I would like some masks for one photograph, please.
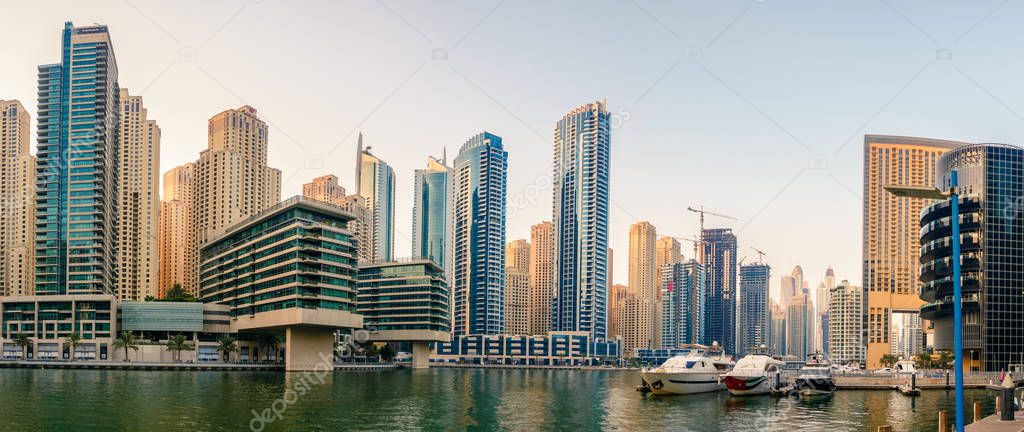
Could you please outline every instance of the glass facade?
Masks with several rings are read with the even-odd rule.
[[[705,229],[702,236],[704,243],[704,263],[707,274],[707,303],[705,311],[706,323],[705,341],[710,344],[716,342],[728,353],[736,354],[736,309],[737,239],[730,229]]]
[[[1024,215],[1021,208],[1021,198],[1024,194],[1024,149],[1003,144],[973,144],[959,147],[947,153],[939,160],[937,186],[944,190],[950,186],[950,172],[955,169],[958,173],[960,210],[961,249],[960,253],[963,318],[963,343],[965,366],[973,370],[997,371],[1007,369],[1008,364],[1024,362],[1024,278]],[[946,350],[953,349],[953,312],[951,212],[949,201],[941,201],[926,207],[921,214],[920,224],[921,299],[927,302],[921,309],[921,317],[932,321],[935,329],[935,349]]]
[[[359,135],[356,180],[357,185],[356,194],[365,198],[365,204],[371,215],[370,244],[364,246],[370,248],[370,255],[374,261],[389,261],[393,258],[395,174],[393,170],[386,162],[371,154],[368,147],[363,151],[362,140],[362,134]]]
[[[453,209],[453,296],[454,300],[453,333],[457,335],[485,334],[490,335],[502,334],[505,330],[505,273],[507,162],[508,154],[503,148],[501,138],[490,133],[484,132],[473,137],[462,146],[454,162],[452,203]]]
[[[740,297],[738,334],[736,356],[740,357],[745,355],[753,348],[768,344],[769,317],[768,312],[770,268],[767,264],[752,264],[740,266],[739,275]]]
[[[36,215],[36,293],[43,295],[112,293],[116,274],[115,260],[117,179],[115,175],[117,147],[119,95],[117,66],[106,26],[74,27],[69,21],[63,30],[61,63],[38,67],[38,131]]]
[[[196,302],[191,303],[185,302],[124,302],[120,304],[119,324],[120,330],[131,331],[199,332],[203,332],[204,316],[203,304]]]
[[[587,331],[596,339],[603,340],[607,334],[608,246],[608,222],[610,159],[610,117],[604,100],[581,106],[570,112],[557,122],[554,133],[554,153],[552,182],[553,198],[554,270],[554,292],[551,325],[553,331]]]
[[[438,264],[446,273],[450,275],[450,247],[448,243],[451,238],[451,227],[449,215],[450,168],[445,166],[445,162],[430,158],[426,169],[416,170],[414,177],[413,215],[412,238],[412,256],[428,258]]]
[[[666,265],[661,268],[661,348],[676,348],[686,344],[704,344],[703,336],[704,332],[705,284],[705,275],[704,268],[694,260],[685,262]]]
[[[443,269],[429,259],[413,259],[408,261],[360,264],[358,275],[358,311],[363,317],[365,326],[376,331],[423,330],[447,333],[451,332],[449,292]]]

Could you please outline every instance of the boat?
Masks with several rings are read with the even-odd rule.
[[[702,393],[720,391],[725,388],[721,376],[725,372],[729,371],[733,364],[732,358],[725,354],[716,344],[711,347],[696,345],[688,345],[682,348],[689,348],[686,354],[672,357],[667,360],[659,367],[641,370],[642,386],[655,395],[673,395]]]
[[[774,385],[777,377],[781,372],[781,368],[785,363],[764,353],[749,354],[738,361],[733,369],[724,375],[723,381],[731,395],[738,396],[768,394]]]
[[[794,392],[802,397],[806,396],[810,397],[817,396],[830,396],[835,392],[836,386],[833,380],[831,372],[831,366],[821,353],[815,353],[808,356],[811,358],[800,370],[794,381]]]

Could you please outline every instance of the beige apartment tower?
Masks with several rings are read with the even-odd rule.
[[[879,368],[882,355],[890,353],[890,335],[893,313],[918,313],[923,302],[919,297],[920,288],[919,271],[920,213],[930,201],[919,198],[897,197],[884,190],[884,186],[895,185],[933,187],[935,183],[936,162],[943,153],[963,143],[951,141],[911,137],[876,135],[865,135],[863,160],[863,287],[867,297],[866,325],[867,368]]]
[[[160,204],[159,189],[159,166],[161,130],[154,120],[149,119],[141,96],[131,96],[127,89],[120,89],[119,167],[117,171],[119,180],[118,192],[117,249],[117,265],[116,294],[120,301],[140,301],[150,296],[156,297],[158,293],[159,210]]]
[[[623,352],[628,353],[635,353],[638,348],[657,348],[660,342],[659,271],[656,265],[657,235],[655,227],[647,221],[634,223],[630,228],[629,245],[629,290],[635,298],[626,301],[617,324],[624,339]]]
[[[191,295],[198,297],[198,288],[190,277],[189,269],[198,266],[195,251],[199,249],[194,243],[194,237],[192,227],[192,208],[194,204],[194,163],[187,163],[167,171],[163,176],[162,193],[159,217],[159,239],[158,246],[160,259],[159,268],[158,298],[164,298],[167,292],[177,284]]]
[[[346,190],[340,185],[337,177],[333,175],[326,175],[315,178],[309,183],[303,184],[303,196],[312,199],[340,207],[355,217],[347,225],[347,229],[351,232],[358,242],[358,256],[360,262],[371,262],[372,256],[370,230],[372,222],[372,213],[367,207],[364,198],[358,195],[346,195]]]
[[[17,100],[0,100],[0,179],[0,203],[3,207],[0,216],[0,279],[3,285],[0,289],[0,295],[13,296],[32,295],[34,291],[35,184],[36,168],[35,158],[30,152],[30,117],[23,105]]]
[[[507,334],[520,335],[525,335],[529,333],[529,285],[530,279],[529,268],[531,245],[526,240],[520,239],[508,243],[506,247],[506,263],[505,310],[505,330]]]
[[[529,266],[529,295],[528,302],[529,316],[528,333],[532,335],[546,335],[550,330],[552,291],[554,287],[553,261],[554,257],[553,224],[547,220],[531,226],[531,242]]]
[[[667,236],[662,236],[657,240],[656,255],[656,266],[660,272],[660,268],[666,265],[672,265],[682,261],[681,246],[680,242],[673,237]]]
[[[627,285],[614,284],[609,291],[608,296],[608,334],[609,340],[613,340],[616,336],[623,336],[620,321],[622,313],[625,303],[630,295]]]

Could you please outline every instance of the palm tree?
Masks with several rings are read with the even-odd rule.
[[[233,352],[237,352],[239,348],[236,342],[236,339],[228,335],[225,335],[218,339],[217,350],[228,356],[228,361],[230,361],[230,354]]]
[[[277,336],[269,334],[265,334],[260,336],[258,340],[258,345],[261,350],[265,350],[274,353],[274,360],[276,361],[278,356],[277,353],[279,349],[280,342]]]
[[[64,347],[69,349],[70,353],[70,360],[74,361],[77,348],[83,344],[82,338],[78,332],[72,332],[63,342]]]
[[[124,349],[125,361],[131,362],[130,361],[128,354],[129,349],[137,352],[139,349],[139,343],[134,334],[128,331],[122,331],[112,344],[115,349]]]
[[[890,367],[895,364],[898,360],[897,356],[890,354],[884,354],[880,359],[880,364],[885,367]]]
[[[170,337],[166,343],[166,349],[173,352],[175,362],[180,361],[180,351],[190,351],[195,348],[188,342],[187,338],[183,335],[179,334]]]
[[[27,349],[33,345],[33,340],[26,335],[20,334],[13,338],[13,342],[14,344],[22,349],[22,360],[27,359]]]

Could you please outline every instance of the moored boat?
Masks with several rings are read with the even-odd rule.
[[[721,375],[729,370],[733,364],[731,357],[727,355],[715,346],[710,347],[691,345],[689,353],[670,358],[657,368],[645,369],[641,371],[643,386],[655,395],[690,394],[719,391],[725,389]]]
[[[739,360],[733,369],[724,375],[724,383],[731,394],[735,396],[768,394],[772,387],[773,381],[784,363],[765,354],[750,354]]]
[[[800,371],[794,381],[794,392],[802,396],[812,397],[815,396],[830,396],[835,392],[836,386],[832,377],[830,364],[820,352],[810,355],[811,358]]]

